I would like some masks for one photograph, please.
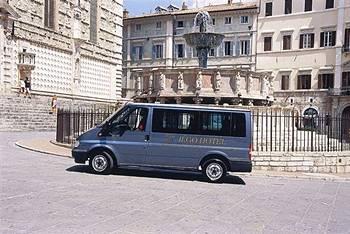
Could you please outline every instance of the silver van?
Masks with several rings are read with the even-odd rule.
[[[103,174],[109,173],[113,167],[137,167],[142,168],[147,167],[179,170],[202,171],[203,175],[211,182],[218,182],[222,180],[228,171],[235,172],[251,172],[252,168],[251,157],[251,111],[227,108],[181,105],[155,104],[129,103],[119,110],[98,126],[84,133],[78,138],[72,153],[76,163],[85,163],[87,160],[94,173]]]

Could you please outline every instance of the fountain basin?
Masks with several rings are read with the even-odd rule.
[[[199,49],[202,48],[210,49],[211,48],[215,48],[219,46],[222,42],[224,38],[224,35],[216,33],[212,33],[206,32],[205,33],[201,32],[195,32],[193,33],[189,33],[184,35],[184,37],[186,41],[186,43],[192,47]]]

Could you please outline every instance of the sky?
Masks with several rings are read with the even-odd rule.
[[[227,3],[227,0],[124,0],[124,8],[126,8],[132,16],[141,15],[144,13],[150,13],[150,11],[154,11],[154,10],[158,5],[161,6],[166,7],[170,5],[171,4],[181,7],[183,2],[185,1],[190,8],[196,7],[197,3],[199,7],[211,4],[213,5]],[[253,1],[251,0],[241,0],[242,2],[247,1]],[[234,2],[239,2],[239,0],[234,0]]]

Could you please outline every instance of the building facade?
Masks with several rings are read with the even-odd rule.
[[[95,1],[81,0],[14,0],[10,1],[2,1],[0,8],[0,38],[1,48],[5,48],[0,52],[0,88],[2,93],[18,91],[20,81],[28,77],[31,82],[32,93],[40,95],[56,95],[64,97],[85,100],[108,102],[114,102],[121,97],[122,55],[122,13],[123,9],[122,0],[99,0]]]
[[[123,73],[123,95],[129,98],[137,95],[138,81],[140,72],[155,69],[180,69],[190,69],[198,67],[198,62],[196,50],[187,45],[183,36],[184,34],[196,31],[198,29],[194,25],[194,18],[199,11],[205,11],[209,12],[213,24],[209,31],[224,34],[225,38],[221,45],[216,49],[211,49],[209,53],[208,68],[224,68],[243,69],[246,71],[255,71],[256,51],[255,43],[257,19],[257,5],[254,3],[233,3],[229,0],[227,4],[209,6],[201,8],[189,9],[185,4],[181,8],[171,5],[167,8],[157,7],[155,13],[136,17],[129,17],[126,11],[124,16]]]
[[[342,0],[261,0],[258,21],[257,52],[257,71],[270,72],[274,78],[274,95],[277,104],[293,106],[301,115],[333,114],[333,116],[350,115],[350,45],[349,41],[350,33],[350,1]]]

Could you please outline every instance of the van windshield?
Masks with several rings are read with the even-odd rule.
[[[118,117],[124,113],[125,113],[129,112],[124,110],[131,109],[127,106],[123,106],[119,108],[114,114],[110,115],[107,119],[102,122],[100,126],[102,126],[109,122],[113,121],[114,122],[115,122],[115,118],[120,118]]]

